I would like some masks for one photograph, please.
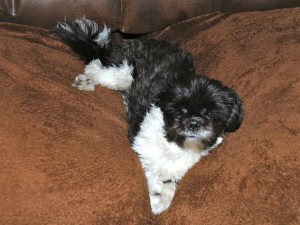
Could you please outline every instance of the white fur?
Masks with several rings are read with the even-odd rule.
[[[163,115],[159,107],[153,106],[149,112],[146,115],[141,125],[140,130],[133,142],[133,149],[138,153],[147,178],[150,197],[151,207],[154,214],[158,214],[167,209],[171,202],[177,186],[175,182],[180,180],[191,167],[203,157],[207,155],[211,149],[215,148],[219,144],[221,143],[223,138],[219,137],[215,145],[211,148],[200,151],[193,148],[188,149],[183,149],[173,142],[168,142],[165,136]],[[163,183],[168,180],[172,180],[174,182]]]
[[[93,32],[96,33],[98,30],[98,26],[94,21],[82,18],[84,19],[81,20],[77,19],[76,18],[75,23],[77,23],[82,31],[88,36],[89,34],[89,29],[87,28],[93,28]],[[102,31],[93,39],[98,45],[103,46],[109,43],[110,29],[104,23],[104,27]]]
[[[57,28],[62,27],[63,29],[73,33],[73,31],[70,27],[66,22],[60,22],[57,24]]]
[[[109,35],[110,37],[110,30],[111,32],[110,28],[108,28],[104,23],[104,26],[103,31],[98,34],[98,35],[94,40],[98,45],[103,46],[104,46],[110,42]]]
[[[98,58],[92,61],[85,67],[84,74],[77,76],[73,85],[75,87],[81,90],[93,91],[95,85],[99,84],[110,89],[117,90],[125,90],[129,89],[133,80],[132,74],[133,66],[128,64],[126,60],[119,66],[104,67]]]

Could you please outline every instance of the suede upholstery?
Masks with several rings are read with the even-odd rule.
[[[159,217],[160,224],[224,224],[232,225],[247,224],[298,224],[300,191],[299,163],[300,137],[300,31],[300,8],[263,12],[243,13],[228,15],[219,13],[209,16],[194,18],[175,25],[162,32],[158,37],[179,43],[192,53],[198,72],[206,74],[234,88],[242,97],[245,108],[245,119],[240,130],[226,137],[225,143],[212,154],[192,168],[180,184],[173,203],[169,211]]]
[[[170,209],[158,216],[151,215],[145,177],[137,156],[131,149],[127,136],[127,128],[121,95],[98,86],[94,92],[81,92],[71,87],[74,77],[83,71],[84,65],[66,46],[39,28],[7,23],[0,23],[0,184],[0,224],[145,224],[230,225],[251,224],[294,225],[299,224],[299,185],[300,83],[300,8],[295,8],[258,12],[248,12],[232,14],[214,13],[189,19],[168,27],[158,34],[155,38],[177,42],[192,53],[197,71],[208,75],[237,90],[245,104],[245,121],[238,131],[228,135],[220,147],[198,163],[189,171],[180,183]]]
[[[81,73],[83,66],[82,62],[77,59],[59,42],[45,35],[45,30],[24,26],[8,24],[1,24],[0,39],[0,71],[2,79],[0,90],[1,102],[0,143],[1,149],[0,166],[0,224],[135,224],[139,224],[144,221],[145,212],[150,212],[145,178],[138,159],[127,141],[127,126],[121,97],[114,92],[101,88],[92,93],[80,92],[70,86],[75,74]]]

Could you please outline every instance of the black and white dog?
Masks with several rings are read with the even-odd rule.
[[[174,44],[164,41],[143,39],[123,41],[120,45],[112,45],[110,41],[110,29],[105,26],[101,31],[94,21],[84,19],[71,22],[60,22],[53,31],[68,45],[86,61],[86,66],[83,74],[77,76],[73,85],[80,90],[91,91],[99,84],[122,93],[126,107],[129,130],[128,135],[134,150],[139,156],[147,178],[150,197],[151,207],[154,214],[158,214],[167,209],[172,201],[178,182],[192,166],[222,142],[225,133],[237,130],[241,125],[243,118],[242,102],[234,90],[224,86],[218,81],[209,79],[203,76],[196,75],[191,56],[187,51]]]

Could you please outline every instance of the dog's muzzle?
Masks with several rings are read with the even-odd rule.
[[[198,117],[193,117],[189,119],[188,119],[185,124],[186,129],[187,133],[191,135],[192,136],[196,135],[198,133],[201,128],[203,128],[204,124],[204,123],[203,119],[202,119]]]
[[[199,117],[193,117],[191,118],[186,120],[185,123],[185,136],[188,138],[194,139],[194,138],[198,139],[199,138],[203,139],[209,138],[211,134],[210,130],[209,122]]]

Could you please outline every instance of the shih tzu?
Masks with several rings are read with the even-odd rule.
[[[104,25],[101,31],[95,22],[87,19],[83,19],[72,22],[59,22],[53,32],[59,36],[63,42],[68,45],[85,60],[86,64],[84,72],[76,77],[73,86],[79,90],[92,91],[99,84],[110,89],[121,91],[127,112],[128,136],[134,150],[139,157],[147,179],[150,197],[152,212],[157,215],[167,209],[170,205],[179,181],[190,168],[213,149],[221,143],[226,132],[233,132],[239,128],[243,119],[243,111],[242,102],[234,90],[224,86],[218,81],[196,75],[191,56],[187,51],[175,44],[163,41],[145,39],[125,40],[120,45],[113,45],[110,41],[110,29]]]

